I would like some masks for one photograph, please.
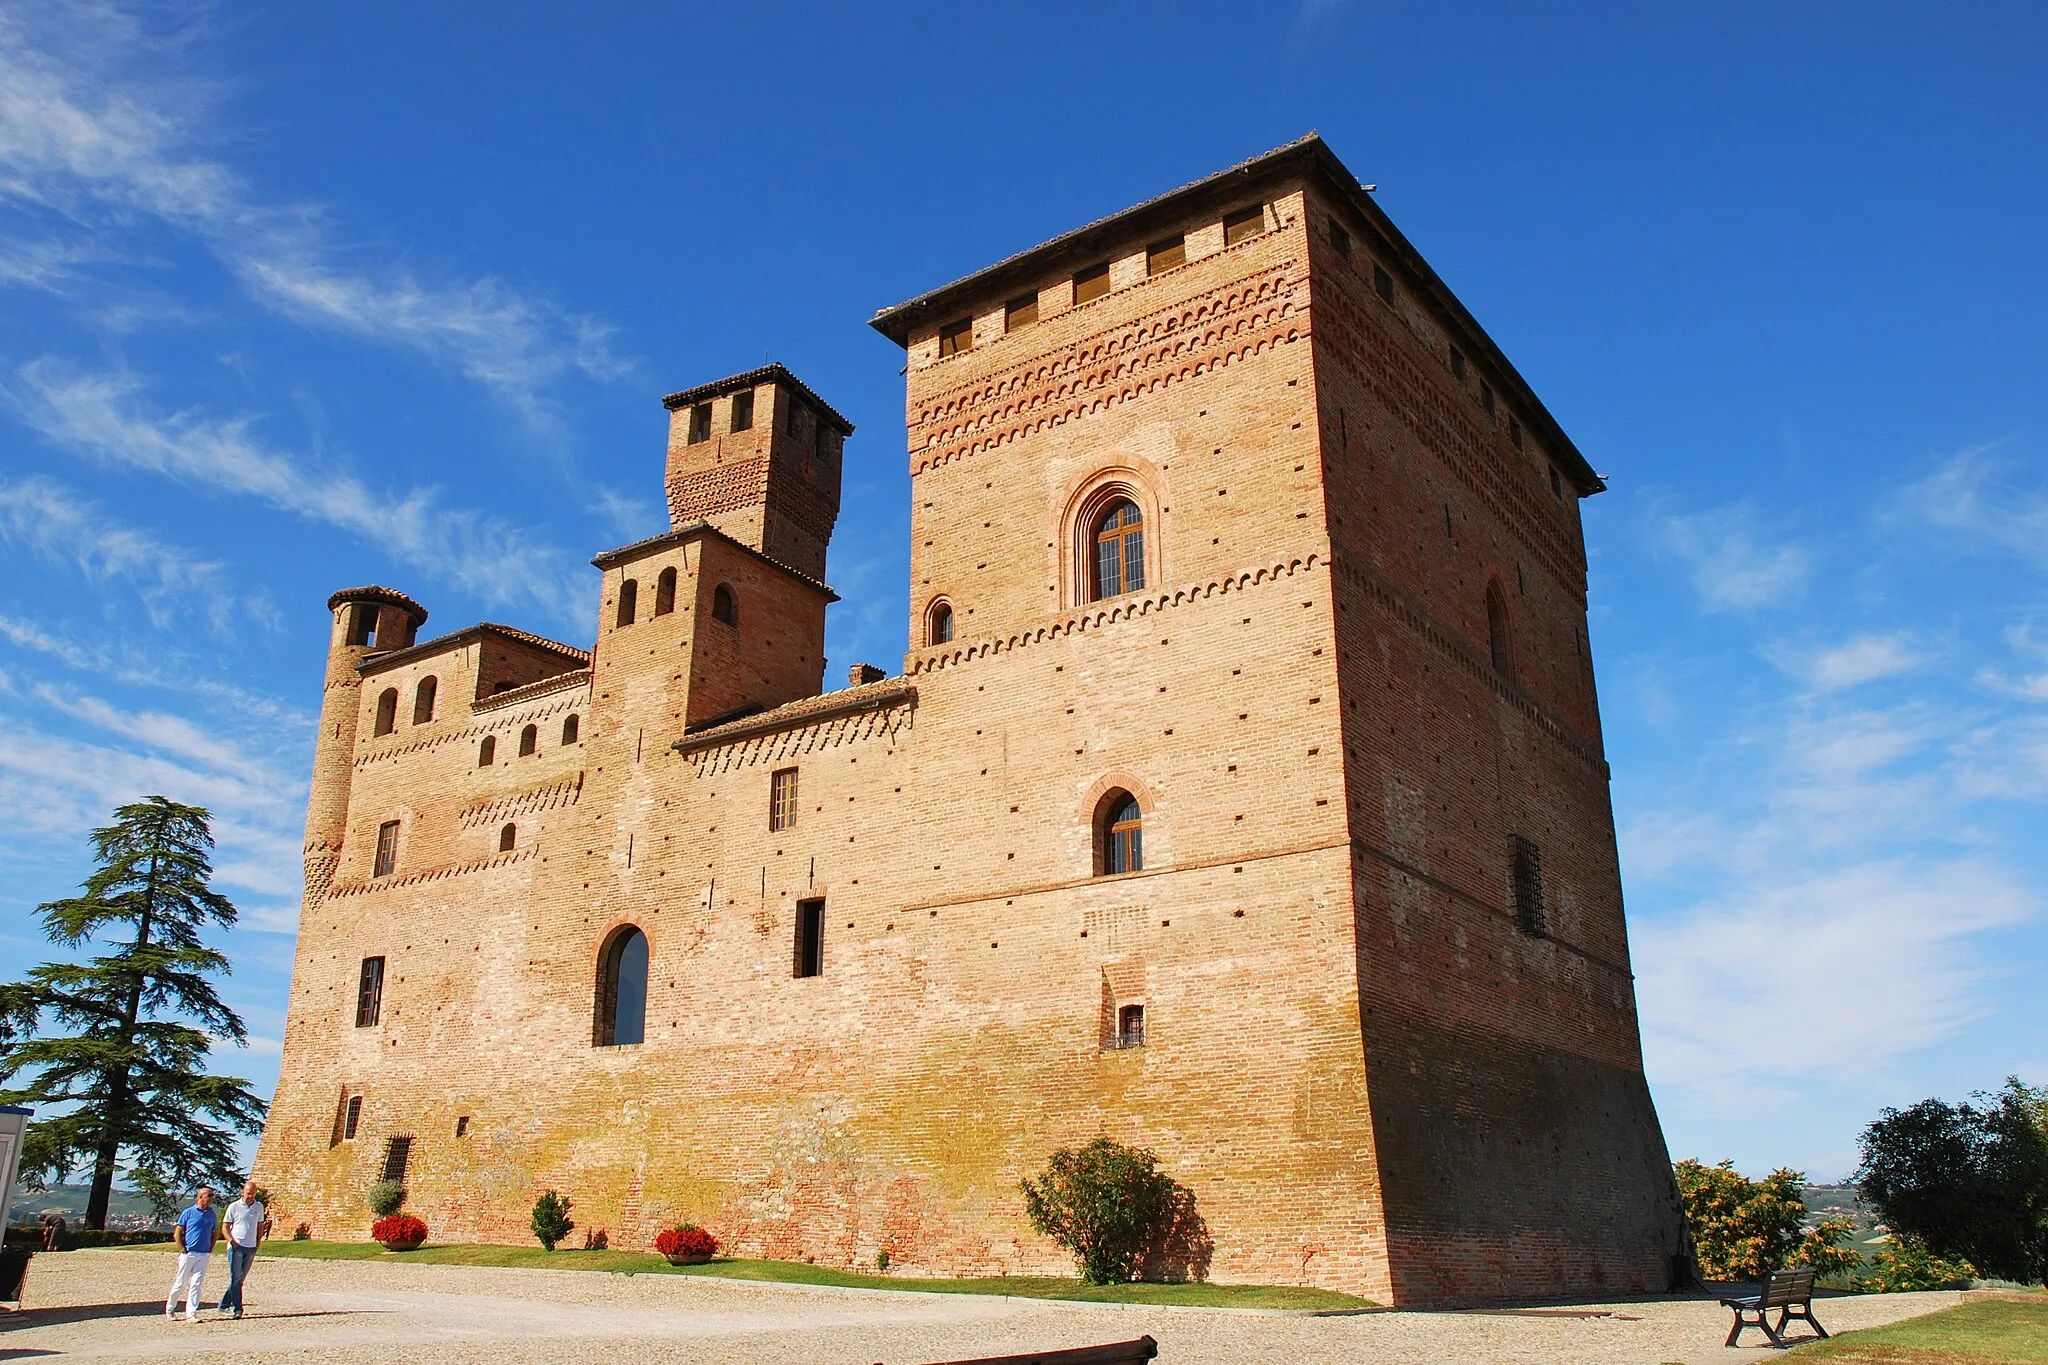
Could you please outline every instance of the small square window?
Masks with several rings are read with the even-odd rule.
[[[1330,243],[1339,257],[1346,260],[1350,259],[1352,248],[1352,240],[1350,232],[1333,219],[1328,223]]]
[[[710,404],[704,403],[693,406],[688,429],[687,444],[698,444],[709,440],[711,433],[711,422],[712,412]]]
[[[1182,235],[1152,243],[1147,249],[1147,273],[1152,276],[1177,267],[1186,263],[1186,237]]]
[[[940,328],[938,355],[943,358],[972,349],[972,318],[957,320]]]
[[[1223,221],[1225,246],[1229,247],[1263,234],[1266,230],[1265,209],[1263,204],[1248,207],[1226,215]]]
[[[1490,415],[1494,415],[1496,411],[1496,401],[1494,393],[1489,383],[1481,380],[1480,389],[1480,396],[1483,409]]]
[[[1383,301],[1391,305],[1395,300],[1394,282],[1389,272],[1376,262],[1373,267],[1374,290]]]
[[[1005,331],[1015,331],[1038,321],[1039,298],[1036,292],[1010,300],[1005,306]]]
[[[391,874],[395,868],[396,851],[401,821],[389,821],[379,825],[373,867],[373,876],[380,877]]]
[[[798,771],[795,767],[775,771],[771,777],[771,800],[770,831],[783,831],[794,827],[797,821]]]
[[[1460,350],[1454,346],[1449,349],[1450,368],[1455,378],[1461,380],[1465,378],[1467,366],[1466,358]]]
[[[1145,1007],[1141,1004],[1121,1006],[1118,1012],[1118,1027],[1116,1045],[1119,1049],[1137,1048],[1145,1046]]]
[[[1106,295],[1110,288],[1109,266],[1106,262],[1078,271],[1073,278],[1073,301],[1077,306]]]
[[[750,430],[754,423],[755,395],[750,389],[736,394],[732,397],[730,430],[736,433]]]

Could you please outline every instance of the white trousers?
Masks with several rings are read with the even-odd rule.
[[[202,1282],[209,1264],[210,1252],[181,1252],[178,1257],[177,1274],[166,1301],[165,1310],[167,1315],[172,1314],[181,1291],[186,1292],[186,1315],[189,1320],[197,1320],[200,1311]]]

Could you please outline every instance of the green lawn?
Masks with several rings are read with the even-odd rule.
[[[797,1262],[723,1257],[703,1266],[673,1267],[657,1255],[621,1251],[543,1250],[537,1245],[517,1247],[475,1244],[430,1244],[412,1252],[390,1253],[377,1244],[287,1240],[266,1242],[263,1255],[285,1258],[363,1260],[640,1274],[670,1274],[884,1290],[1007,1295],[1017,1297],[1190,1306],[1308,1310],[1345,1310],[1373,1307],[1370,1301],[1334,1291],[1284,1286],[1141,1283],[1095,1288],[1063,1277],[916,1278],[852,1272]],[[167,1243],[142,1249],[170,1249]]]
[[[1841,1361],[1856,1365],[2035,1365],[2048,1362],[2048,1294],[2034,1300],[1977,1300],[1944,1311],[1879,1328],[1841,1334],[1831,1339],[1797,1347],[1790,1354],[1801,1359]],[[1826,1304],[1818,1305],[1824,1317]]]

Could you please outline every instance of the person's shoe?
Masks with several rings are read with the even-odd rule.
[[[242,1319],[243,1315],[243,1310],[238,1308],[233,1311],[233,1317],[236,1321]]]
[[[175,1310],[167,1307],[164,1314],[166,1322],[175,1322],[177,1318]]]

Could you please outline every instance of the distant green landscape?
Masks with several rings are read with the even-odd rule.
[[[89,1184],[55,1184],[43,1192],[28,1191],[17,1183],[13,1193],[11,1220],[17,1223],[38,1221],[43,1212],[53,1212],[75,1224],[83,1219],[90,1192]],[[133,1227],[148,1226],[155,1222],[148,1201],[140,1195],[117,1187],[112,1194],[109,1210],[109,1225],[115,1227]]]

